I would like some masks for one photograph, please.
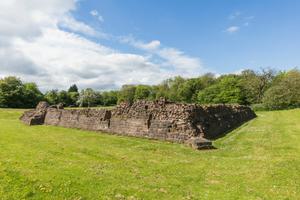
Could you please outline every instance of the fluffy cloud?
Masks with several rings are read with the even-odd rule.
[[[12,75],[16,75],[27,81],[34,81],[44,90],[52,88],[66,89],[70,85],[75,83],[82,87],[92,87],[98,89],[108,89],[117,88],[124,84],[156,84],[165,79],[175,75],[192,76],[198,76],[202,69],[199,59],[188,56],[176,49],[167,47],[162,47],[160,41],[156,40],[146,43],[132,39],[125,42],[147,52],[144,54],[139,54],[123,53],[89,39],[84,36],[92,36],[96,38],[104,38],[105,34],[101,33],[90,26],[73,18],[70,12],[76,9],[76,0],[29,0],[25,1],[9,0],[0,1],[0,76]],[[94,16],[101,16],[96,12],[90,12]],[[153,58],[158,56],[158,60]]]
[[[42,3],[38,0],[16,1],[18,0],[5,0],[0,2],[0,68],[0,76],[15,75],[33,81],[45,70],[42,67],[37,65],[28,57],[23,54],[23,50],[16,47],[14,43],[15,40],[32,41],[41,36],[44,28],[46,27],[55,29],[59,19],[63,17],[68,12],[75,9],[75,3],[71,0],[59,1],[61,0],[43,1]],[[51,85],[50,81],[48,84]]]
[[[137,46],[142,49],[149,50],[156,50],[158,47],[159,49],[160,43],[161,45],[160,41],[156,40],[154,40],[150,42],[145,44],[143,43],[138,44]]]
[[[130,36],[124,36],[119,38],[120,42],[129,44],[130,45],[136,48],[148,51],[152,51],[157,49],[159,48],[161,44],[160,41],[156,40],[154,40],[148,43],[142,42],[144,41],[136,40],[134,37]]]
[[[75,19],[68,15],[67,15],[63,17],[62,18],[59,22],[58,25],[59,26],[73,32],[78,33],[84,34],[90,36],[97,36],[101,35],[91,27],[87,25],[86,24],[75,20]]]
[[[137,40],[131,36],[127,37],[123,37],[121,38],[121,42],[127,43],[135,47],[136,48],[143,50],[153,55],[157,56],[160,60],[160,66],[170,70],[170,72],[168,72],[174,76],[177,75],[188,76],[192,76],[196,74],[199,74],[205,71],[202,66],[200,59],[192,57],[187,55],[183,52],[175,48],[173,48],[162,46],[160,41],[156,40],[154,40],[148,43],[143,42],[139,40]]]
[[[23,53],[15,49],[8,47],[6,48],[1,48],[0,51],[0,58],[1,64],[0,68],[2,74],[7,74],[7,75],[11,73],[21,75],[26,74],[24,75],[28,75],[32,74],[37,75],[39,70],[38,71],[38,67],[33,64],[33,62],[24,56]]]
[[[225,32],[230,33],[234,33],[238,31],[239,31],[240,28],[237,26],[232,26],[228,27],[225,31]]]
[[[173,66],[173,68],[176,73],[176,75],[182,75],[187,76],[189,77],[200,73],[204,71],[204,70],[201,63],[199,59],[191,57],[186,55],[182,52],[174,48],[163,48],[157,52],[160,57],[164,59],[165,59],[164,66]]]
[[[94,87],[102,89],[117,88],[123,84],[138,83],[145,83],[149,84],[153,83],[154,77],[160,79],[164,76],[158,65],[152,63],[145,57],[140,55],[120,53],[117,51],[90,41],[75,34],[56,29],[48,29],[43,32],[42,36],[33,41],[20,40],[20,39],[14,41],[14,45],[24,56],[28,58],[38,66],[44,66],[40,68],[43,75],[36,78],[43,88],[47,88],[50,82],[52,87],[64,88],[75,82],[82,87]]]
[[[98,11],[97,10],[94,10],[90,11],[90,14],[93,16],[97,16],[98,15]]]
[[[26,39],[37,36],[41,33],[41,30],[45,27],[55,27],[60,18],[61,18],[68,12],[75,9],[75,3],[71,0],[44,0],[46,1],[34,0],[18,1],[16,0],[4,0],[0,2],[0,11],[1,15],[0,22],[0,32],[1,37],[20,37]]]

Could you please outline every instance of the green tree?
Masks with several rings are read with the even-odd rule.
[[[140,85],[136,86],[136,87],[134,99],[135,100],[147,99],[151,99],[153,95],[152,96],[153,91],[152,87],[147,85]]]
[[[70,103],[69,101],[69,106],[76,106],[79,98],[79,93],[77,92],[68,92],[69,99]]]
[[[43,100],[44,97],[41,91],[40,91],[35,83],[25,83],[24,86],[24,108],[31,108],[36,107],[36,106],[39,102]]]
[[[86,88],[88,89],[85,89],[81,91],[79,96],[78,103],[80,107],[85,107],[85,106],[89,107],[98,105],[97,104],[97,101],[100,101],[96,98],[98,98],[98,96],[96,92],[92,89],[90,88]]]
[[[300,71],[296,69],[295,69],[288,72],[279,74],[274,83],[266,92],[263,99],[263,103],[265,107],[271,110],[276,109],[280,109],[293,108],[300,107]]]
[[[65,97],[67,101],[66,100],[66,105],[69,106],[74,106],[76,105],[79,98],[79,94],[77,85],[75,84],[74,84],[70,86],[67,93],[67,97]]]
[[[21,80],[18,78],[11,76],[1,79],[0,80],[0,107],[19,108],[31,108],[35,107],[38,103],[40,101],[43,99],[43,95],[40,91],[35,83],[27,83],[23,84]]]
[[[25,88],[21,80],[18,78],[11,76],[10,76],[2,79],[0,79],[0,107],[19,108],[25,107],[24,106],[24,94]]]
[[[69,95],[67,91],[63,90],[62,90],[58,92],[58,99],[59,103],[61,103],[65,106],[69,106],[71,104],[71,100]]]
[[[227,75],[219,78],[217,82],[213,85],[207,88],[206,88],[198,93],[198,103],[205,104],[229,103],[247,104],[246,97],[241,86],[239,77],[235,75]]]
[[[167,80],[168,85],[169,89],[168,94],[168,98],[172,101],[178,102],[182,101],[182,97],[178,91],[180,91],[186,81],[185,79],[179,76],[177,76],[175,77]]]
[[[187,79],[178,89],[178,95],[181,102],[190,103],[196,103],[197,101],[197,95],[199,91],[211,85],[215,82],[215,79],[213,74],[206,74],[197,78]]]
[[[109,106],[116,105],[118,101],[118,92],[116,91],[106,91],[108,92],[104,92],[102,93],[102,97],[103,105],[105,106]]]
[[[78,94],[78,88],[76,84],[74,84],[70,86],[68,90],[68,93],[73,92],[77,92]]]
[[[60,99],[59,97],[58,90],[51,90],[47,92],[46,92],[45,96],[45,100],[51,105],[54,105],[60,103]]]
[[[136,86],[132,85],[123,85],[120,91],[119,92],[118,99],[118,103],[125,102],[132,103],[134,100],[136,88]]]
[[[169,87],[167,81],[163,81],[162,83],[158,85],[153,87],[154,95],[155,95],[155,99],[158,99],[162,97],[168,99],[169,93],[168,95],[169,91]]]
[[[262,102],[262,99],[265,92],[271,85],[276,73],[275,72],[274,70],[270,69],[262,69],[262,71],[260,72],[255,72],[252,70],[244,70],[241,74],[241,84],[245,91],[247,97],[247,101],[252,104],[257,104]]]

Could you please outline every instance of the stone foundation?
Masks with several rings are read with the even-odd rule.
[[[29,125],[35,125],[42,124],[60,126],[70,128],[75,128],[94,131],[102,131],[122,135],[155,139],[187,144],[196,149],[204,149],[211,148],[213,143],[208,139],[215,139],[225,134],[229,131],[239,126],[243,123],[256,117],[255,113],[248,107],[236,105],[219,105],[203,106],[192,104],[183,104],[168,102],[163,99],[158,101],[138,101],[133,104],[121,104],[112,110],[98,109],[65,110],[58,106],[45,107],[45,103],[40,103],[37,108],[38,109],[25,112],[21,118],[23,122]]]

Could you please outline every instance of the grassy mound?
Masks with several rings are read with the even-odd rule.
[[[29,127],[22,124],[18,119],[22,112],[21,110],[9,110],[1,109],[0,114],[0,199],[93,199],[217,199],[300,199],[300,110],[265,112],[259,112],[258,117],[232,132],[225,137],[215,141],[216,150],[206,151],[196,151],[183,145],[143,139],[123,137],[58,127],[42,126]]]

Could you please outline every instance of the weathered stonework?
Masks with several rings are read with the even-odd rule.
[[[122,135],[148,138],[168,141],[180,143],[185,143],[196,149],[205,149],[213,147],[210,139],[217,138],[225,134],[229,131],[239,126],[243,123],[256,117],[255,113],[248,107],[236,105],[219,105],[203,106],[192,104],[171,103],[163,100],[157,101],[137,101],[131,105],[124,103],[119,105],[113,110],[98,109],[66,110],[62,109],[61,104],[59,107],[55,106],[47,107],[42,113],[39,105],[35,111],[26,111],[21,118],[26,124],[31,125],[42,124],[96,131],[102,131]],[[38,116],[38,123],[35,123],[36,116]]]
[[[49,106],[50,105],[46,102],[40,102],[37,106],[35,110],[26,111],[20,118],[25,124],[30,125],[40,125],[44,124],[44,121],[47,110]]]

